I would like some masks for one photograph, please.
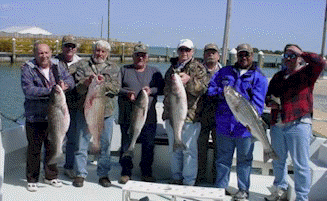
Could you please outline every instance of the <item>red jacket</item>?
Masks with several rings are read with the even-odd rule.
[[[274,75],[269,85],[266,99],[266,103],[269,108],[270,95],[273,95],[280,98],[281,102],[281,106],[280,110],[272,109],[271,114],[271,124],[273,125],[277,122],[277,118],[279,111],[281,114],[281,118],[283,123],[287,123],[295,120],[302,117],[307,114],[313,114],[313,93],[314,85],[320,74],[324,68],[326,64],[325,60],[317,54],[304,52],[301,55],[308,64],[298,71],[289,75],[287,79],[285,78],[286,72],[285,70],[280,71]]]

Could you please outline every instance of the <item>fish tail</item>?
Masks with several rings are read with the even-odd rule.
[[[263,155],[264,159],[264,163],[266,163],[269,159],[278,160],[279,158],[275,152],[275,151],[271,149],[272,150],[266,149],[265,149],[263,154],[265,155]]]
[[[175,151],[182,150],[180,151],[186,150],[186,146],[181,142],[179,143],[174,143],[173,148],[174,153]]]

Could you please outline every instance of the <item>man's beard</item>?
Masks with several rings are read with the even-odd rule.
[[[97,64],[101,64],[105,62],[105,59],[97,58],[93,56],[92,57],[93,61]]]

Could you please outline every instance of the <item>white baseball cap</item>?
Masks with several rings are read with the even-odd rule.
[[[182,39],[181,41],[180,39],[179,45],[178,43],[177,49],[181,47],[186,47],[190,49],[193,49],[194,47],[193,42],[189,39]]]

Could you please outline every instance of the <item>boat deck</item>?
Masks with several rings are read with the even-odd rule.
[[[48,200],[76,200],[80,201],[97,200],[102,200],[117,201],[122,200],[122,188],[124,185],[118,183],[121,168],[118,162],[118,157],[112,157],[112,169],[109,174],[110,179],[112,182],[112,186],[108,188],[104,188],[98,184],[98,178],[96,174],[96,164],[90,162],[87,167],[89,172],[83,187],[77,188],[72,186],[72,180],[61,173],[59,178],[63,181],[63,186],[60,188],[56,188],[46,184],[40,179],[38,192],[30,192],[26,190],[25,164],[21,164],[13,169],[6,171],[4,175],[3,192],[3,200],[7,201],[18,200],[27,200],[31,201]],[[264,196],[270,194],[267,187],[271,186],[273,182],[273,176],[267,176],[252,174],[251,176],[250,201],[263,200]],[[163,195],[158,195],[143,193],[135,193],[132,192],[130,197],[134,200],[139,200],[146,197],[154,201],[166,201],[171,199],[171,196]],[[231,172],[229,191],[236,194],[237,188],[237,181],[235,172]],[[198,199],[194,199],[178,197],[175,199],[179,201],[200,200]],[[158,179],[157,183],[161,183],[168,184],[169,178]],[[132,179],[139,181],[140,179],[139,175],[133,175]],[[205,183],[200,186],[213,187],[211,184]],[[231,200],[231,196],[226,196],[224,200]]]

